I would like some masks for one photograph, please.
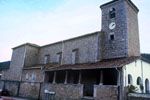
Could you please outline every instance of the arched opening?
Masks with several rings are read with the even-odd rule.
[[[147,78],[145,81],[145,91],[146,93],[150,93],[149,84],[149,80]]]
[[[142,81],[141,77],[138,77],[137,80],[137,85],[142,85]]]
[[[128,74],[128,84],[133,84],[133,80],[131,74]]]
[[[114,12],[116,12],[115,8],[111,8],[109,12],[109,15],[110,19],[115,18],[116,17],[116,13]]]

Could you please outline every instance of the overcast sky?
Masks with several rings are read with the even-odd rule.
[[[101,11],[99,7],[101,4],[111,1],[109,0],[0,0],[0,62],[10,60],[11,58],[12,52],[11,48],[15,47],[21,44],[28,42],[36,44],[41,46],[47,44],[74,37],[88,33],[102,30],[101,29]],[[149,31],[150,23],[150,0],[132,0],[137,6],[140,10],[139,15],[139,22],[140,38],[141,52],[144,53],[150,53],[150,35]]]

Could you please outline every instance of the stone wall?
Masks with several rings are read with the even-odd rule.
[[[94,96],[95,100],[118,100],[118,87],[117,86],[113,86],[99,85],[95,85],[94,88]]]
[[[14,81],[4,81],[4,89],[7,89],[8,90],[10,95],[13,96],[18,96],[19,86],[20,86],[20,82]]]
[[[30,98],[34,99],[38,99],[40,95],[40,83],[32,83],[26,82],[22,82],[20,85],[19,96],[22,97]]]
[[[22,73],[22,81],[25,82],[43,82],[44,80],[44,74],[43,70],[42,72],[40,68],[36,69],[24,69]]]
[[[127,30],[126,15],[125,11],[126,12],[124,8],[125,8],[124,1],[126,0],[118,0],[114,1],[114,3],[111,3],[107,5],[101,7],[102,13],[102,30],[104,33],[102,39],[102,48],[103,58],[106,59],[122,57],[126,57],[127,55]],[[116,18],[111,19],[110,17],[109,19],[109,14],[110,8],[115,8],[116,12]],[[109,29],[109,25],[111,22],[115,22],[116,23],[116,27],[113,30]],[[113,31],[114,33],[114,40],[110,40],[110,35]]]
[[[42,83],[41,94],[42,100],[45,100],[45,97],[44,90],[48,90],[52,92],[54,92],[57,94],[55,96],[56,100],[61,100],[59,99],[63,100],[67,100],[65,99],[70,100],[77,100],[81,99],[81,98],[83,94],[82,93],[83,85],[73,85],[69,84],[71,85],[66,84],[68,85],[62,84],[52,84],[44,83],[43,85]]]
[[[132,93],[128,95],[128,100],[150,100],[150,94],[134,94]]]
[[[127,17],[127,22],[128,36],[128,50],[129,56],[140,56],[140,46],[139,41],[140,43],[139,38],[139,32],[138,21],[138,17],[137,15],[138,13],[139,12],[132,8],[134,7],[128,2],[124,2],[126,3]]]
[[[34,46],[28,45],[26,45],[26,51],[25,58],[24,67],[27,67],[38,64],[38,56],[39,48]]]
[[[39,52],[39,63],[44,63],[44,56],[46,55],[50,55],[50,62],[57,62],[57,53],[62,52],[62,64],[71,64],[72,50],[77,49],[78,49],[79,56],[78,57],[78,63],[81,63],[94,62],[98,60],[98,56],[100,56],[99,51],[100,53],[99,48],[99,34],[100,34],[99,32],[95,32],[95,33],[84,35],[86,36],[83,36],[71,39],[56,43],[41,47],[40,51]]]
[[[138,23],[137,12],[138,12],[136,8],[131,2],[130,0],[114,0],[114,1],[108,4],[101,6],[102,12],[102,30],[104,33],[102,44],[103,47],[102,48],[103,58],[106,59],[122,57],[135,56],[140,56],[139,39]],[[109,16],[109,12],[111,8],[114,8],[115,10],[115,18],[110,18]],[[109,26],[111,22],[115,22],[116,23],[116,27],[113,29],[109,29]],[[113,33],[114,35],[114,40],[111,40],[109,35]]]
[[[7,80],[20,81],[21,79],[22,69],[24,65],[25,51],[25,46],[23,46],[13,49],[13,52],[10,65],[10,68],[4,72],[2,76],[2,80]]]

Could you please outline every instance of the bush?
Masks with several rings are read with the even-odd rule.
[[[132,85],[128,85],[127,87],[128,91],[128,93],[135,93],[139,90],[138,89],[137,87]]]

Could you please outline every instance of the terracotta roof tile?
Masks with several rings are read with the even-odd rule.
[[[63,65],[53,64],[45,65],[45,70],[49,71],[60,70],[73,70],[88,69],[93,69],[108,68],[112,68],[123,67],[123,66],[133,62],[134,61],[140,58],[141,57],[129,57],[127,58],[123,58],[113,59],[98,61],[100,62],[90,63],[79,64],[71,65],[72,64],[67,65]]]

